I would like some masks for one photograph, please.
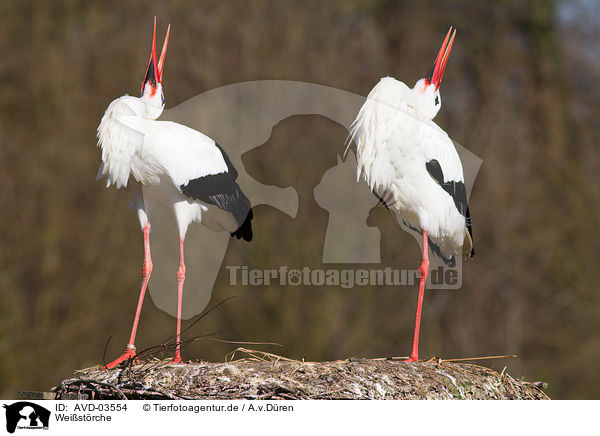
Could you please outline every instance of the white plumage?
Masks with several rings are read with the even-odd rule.
[[[450,138],[433,120],[441,106],[440,85],[456,32],[450,38],[451,28],[444,41],[431,71],[412,88],[391,77],[382,78],[369,94],[353,123],[351,134],[357,148],[357,177],[363,176],[371,189],[397,219],[423,235],[423,261],[419,269],[421,273],[413,347],[409,361],[418,361],[418,339],[424,287],[429,268],[428,246],[449,266],[454,266],[456,256],[463,252],[468,258],[474,254],[469,213],[462,166],[457,152]]]
[[[430,239],[440,248],[444,257],[449,258],[460,253],[464,246],[468,253],[472,249],[465,218],[456,207],[454,199],[427,171],[426,163],[437,159],[443,171],[444,182],[455,182],[464,183],[463,169],[454,145],[446,133],[429,118],[417,110],[421,105],[419,100],[429,98],[434,102],[436,97],[421,92],[424,83],[420,80],[412,90],[403,83],[391,77],[385,77],[373,88],[355,120],[351,134],[357,146],[358,178],[362,173],[370,188],[386,201],[391,211],[410,226],[427,231]]]
[[[107,177],[107,187],[114,183],[117,188],[126,187],[130,173],[134,180],[145,185],[158,185],[160,176],[165,174],[176,187],[185,184],[190,180],[213,174],[228,172],[228,169],[222,154],[212,139],[198,131],[177,123],[168,121],[157,121],[144,117],[143,107],[145,103],[138,98],[130,96],[123,96],[112,102],[107,109],[98,128],[99,145],[102,149],[103,170],[101,175]]]
[[[99,144],[102,149],[102,164],[99,176],[106,176],[108,188],[112,183],[118,188],[127,186],[130,176],[132,183],[140,183],[144,188],[145,198],[140,202],[136,197],[141,193],[140,189],[133,189],[133,206],[137,210],[142,229],[149,220],[150,210],[158,202],[173,206],[179,229],[180,237],[184,238],[188,227],[193,222],[201,222],[213,230],[235,232],[240,226],[230,213],[224,213],[212,204],[192,199],[181,192],[181,188],[193,180],[215,175],[228,173],[228,168],[221,150],[216,145],[215,141],[200,132],[180,124],[168,121],[157,121],[145,118],[140,106],[144,104],[140,99],[129,96],[123,96],[112,102],[105,113],[98,130]]]
[[[156,22],[155,18],[152,51],[140,98],[125,95],[113,101],[106,110],[98,129],[98,144],[102,150],[102,161],[97,178],[106,177],[106,187],[113,185],[120,188],[130,185],[132,193],[132,205],[136,211],[144,236],[145,249],[142,286],[130,339],[124,354],[106,366],[111,368],[135,356],[134,341],[143,300],[152,269],[149,239],[152,208],[159,202],[172,208],[178,225],[180,240],[180,265],[177,272],[178,294],[177,340],[174,363],[181,362],[180,347],[181,306],[185,270],[183,244],[188,226],[193,222],[199,222],[216,231],[229,231],[231,235],[248,241],[252,239],[251,221],[253,216],[250,202],[236,183],[237,173],[223,149],[209,137],[195,130],[177,123],[168,121],[156,121],[164,109],[164,98],[162,90],[162,75],[170,27],[167,31],[160,59],[156,55]]]

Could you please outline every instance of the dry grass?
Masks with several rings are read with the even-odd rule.
[[[504,371],[499,372],[477,365],[452,363],[439,359],[415,363],[404,363],[389,359],[352,359],[328,362],[305,362],[258,350],[239,348],[228,355],[225,363],[193,362],[174,364],[167,360],[152,359],[147,362],[124,365],[119,369],[103,370],[98,367],[77,371],[76,377],[65,380],[55,390],[57,397],[101,399],[149,399],[153,398],[186,399],[471,399],[549,399],[540,388],[541,384],[516,380]]]

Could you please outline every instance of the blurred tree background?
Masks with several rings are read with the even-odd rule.
[[[429,69],[450,24],[459,29],[442,88],[444,106],[435,120],[456,140],[484,160],[470,202],[477,253],[473,261],[464,265],[464,285],[461,291],[431,291],[425,295],[420,356],[464,357],[515,353],[520,357],[488,363],[499,370],[506,366],[511,375],[550,382],[548,393],[555,398],[600,398],[600,303],[598,258],[600,209],[598,104],[600,71],[596,45],[600,35],[600,6],[595,0],[405,1],[401,0],[192,2],[89,2],[76,0],[4,1],[0,5],[0,204],[4,204],[0,219],[0,397],[15,398],[17,390],[46,390],[78,368],[100,364],[107,339],[112,335],[107,361],[120,354],[129,334],[139,288],[143,243],[135,214],[127,209],[130,192],[104,188],[104,183],[94,181],[100,158],[94,132],[108,103],[126,92],[136,96],[147,65],[153,17],[158,16],[160,36],[168,22],[172,27],[165,79],[167,109],[216,86],[250,80],[279,79],[313,82],[366,95],[380,77],[391,75],[411,85]],[[232,240],[213,293],[212,304],[237,294],[194,326],[191,333],[238,341],[274,341],[284,346],[261,348],[297,359],[314,360],[403,355],[410,351],[417,288],[299,288],[229,286],[228,265],[248,265],[255,268],[319,266],[328,213],[311,196],[324,171],[336,164],[336,153],[321,152],[324,144],[344,142],[347,132],[337,124],[318,116],[293,117],[276,126],[268,143],[242,156],[248,173],[264,183],[295,187],[301,200],[296,220],[264,204],[255,208],[255,241],[248,245]],[[382,262],[395,268],[415,268],[420,261],[418,245],[380,208],[373,211],[370,222],[382,231]],[[146,298],[138,335],[138,349],[161,343],[174,335],[175,321]],[[221,361],[236,345],[201,340],[185,350],[184,358]],[[173,270],[173,299],[177,295]]]

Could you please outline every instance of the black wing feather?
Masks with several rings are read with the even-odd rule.
[[[233,165],[227,154],[224,150],[219,144],[215,142],[216,147],[219,149],[224,159],[228,169],[228,172],[233,180],[237,180],[238,176],[238,173],[236,169]]]
[[[381,204],[386,210],[390,211],[389,205],[388,204],[386,200],[382,197],[373,189],[372,188],[372,192],[379,202],[378,204]]]
[[[434,159],[426,163],[426,169],[431,176],[452,198],[459,213],[465,217],[465,223],[472,240],[473,238],[470,214],[468,207],[467,200],[466,189],[463,181],[451,181],[445,182],[443,172],[439,162]],[[474,249],[472,249],[470,254],[471,258],[474,254]]]
[[[225,152],[219,145],[215,143],[222,154],[228,169],[227,172],[207,175],[199,178],[193,179],[184,185],[180,186],[181,192],[185,195],[196,200],[215,205],[221,209],[231,213],[235,218],[239,226],[237,230],[230,235],[242,238],[247,241],[252,241],[252,232],[251,221],[253,217],[253,213],[249,199],[244,194],[237,183],[234,181],[238,178],[238,173]]]

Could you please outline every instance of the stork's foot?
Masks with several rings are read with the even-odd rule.
[[[418,362],[419,360],[418,361],[418,356],[412,356],[402,362]]]
[[[172,362],[173,363],[178,364],[182,364],[185,362],[182,359],[180,354],[178,353],[176,353],[176,354]]]
[[[112,369],[116,367],[122,363],[131,360],[132,358],[133,360],[136,355],[135,349],[127,348],[123,354],[119,357],[105,366],[105,369]],[[136,359],[135,358],[134,363],[138,363],[140,362]]]

